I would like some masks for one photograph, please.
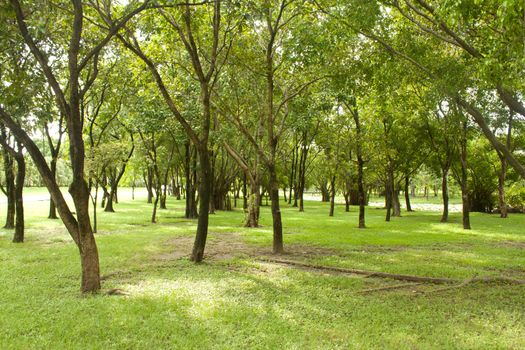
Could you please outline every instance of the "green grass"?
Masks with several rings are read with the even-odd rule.
[[[11,244],[12,231],[0,230],[0,349],[335,349],[525,349],[525,286],[475,283],[441,292],[422,293],[441,287],[428,285],[359,294],[363,290],[402,283],[388,280],[299,269],[259,261],[252,253],[269,254],[271,249],[271,218],[268,208],[262,208],[261,229],[242,228],[243,211],[218,212],[210,217],[210,234],[206,262],[196,265],[186,260],[197,222],[183,219],[183,203],[170,199],[168,209],[159,212],[159,224],[148,224],[152,208],[141,198],[132,202],[124,191],[114,213],[99,212],[99,232],[97,236],[104,279],[103,292],[117,287],[128,292],[129,296],[81,296],[79,292],[79,254],[59,221],[46,220],[47,202],[28,201],[26,244]],[[414,212],[384,223],[384,209],[367,209],[367,230],[358,230],[356,208],[345,214],[343,205],[338,205],[334,218],[329,218],[326,203],[307,202],[305,212],[283,205],[285,247],[291,254],[284,257],[319,264],[389,272],[464,279],[474,276],[506,276],[525,279],[525,248],[524,215],[513,215],[507,220],[485,214],[472,214],[472,231],[461,229],[459,214],[452,214],[450,223],[439,223],[440,212]],[[28,195],[43,194],[40,189],[29,189]],[[0,207],[1,221],[5,219],[5,203]]]

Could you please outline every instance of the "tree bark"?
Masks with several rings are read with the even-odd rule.
[[[50,196],[49,216],[48,214],[48,219],[58,219],[57,213],[56,210],[56,206],[54,202]],[[50,167],[52,175],[56,180],[57,160],[57,158],[53,156],[53,157],[50,163]]]
[[[336,192],[335,183],[336,177],[334,174],[331,179],[330,188],[331,186],[330,201],[330,207],[329,216],[332,217],[334,216],[335,202],[335,196]]]
[[[271,207],[273,223],[273,254],[280,254],[284,252],[283,241],[282,222],[279,199],[279,185],[277,176],[274,165],[269,166]]]
[[[113,205],[114,201],[114,193],[113,189],[110,189],[109,193],[106,198],[106,201],[104,211],[107,212],[115,212]]]
[[[7,205],[6,222],[3,228],[10,229],[15,228],[15,201],[16,203],[15,185],[14,166],[13,157],[9,154],[8,150],[4,147],[3,151],[4,155],[4,170],[6,182],[5,190],[6,188]]]
[[[351,100],[352,104],[350,109],[356,126],[357,152],[358,179],[358,187],[359,209],[359,221],[358,228],[365,228],[365,217],[366,195],[363,181],[364,163],[362,151],[362,131],[361,124],[359,116],[359,112],[357,108],[357,102],[355,98]]]
[[[389,222],[391,218],[392,200],[393,202],[392,195],[392,191],[393,193],[392,186],[392,176],[390,171],[388,171],[388,173],[385,188],[385,198],[386,212],[386,216],[385,221]]]
[[[442,189],[443,207],[443,211],[441,219],[441,222],[446,222],[448,221],[449,209],[449,205],[448,184],[448,178],[449,166],[447,162],[447,165],[442,168]]]
[[[203,259],[208,231],[209,208],[211,184],[212,179],[211,176],[211,168],[209,155],[207,147],[199,150],[200,171],[199,176],[199,209],[197,229],[195,240],[192,253],[191,260],[195,262],[201,262]]]
[[[468,191],[467,154],[467,122],[463,120],[463,133],[461,143],[460,145],[461,149],[460,159],[461,161],[461,184],[462,206],[462,220],[464,229],[471,229],[469,213],[470,213],[470,207]]]
[[[26,172],[26,167],[25,160],[21,151],[21,147],[22,146],[18,145],[19,149],[17,156],[15,157],[17,164],[16,187],[15,186],[16,218],[15,231],[13,239],[13,243],[20,243],[24,242],[24,215],[23,192],[24,183]]]
[[[393,188],[392,195],[392,207],[393,209],[392,216],[399,217],[401,216],[401,209],[399,197],[399,188],[398,184],[396,184],[391,187]]]
[[[409,189],[410,185],[410,181],[408,176],[406,176],[405,179],[404,195],[405,199],[406,207],[407,212],[413,212],[411,205]]]

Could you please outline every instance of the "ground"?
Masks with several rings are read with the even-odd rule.
[[[384,209],[367,208],[367,230],[357,230],[357,208],[345,213],[343,204],[337,207],[335,217],[328,218],[328,204],[308,200],[304,214],[283,203],[284,235],[286,254],[277,258],[317,265],[433,277],[445,277],[459,280],[451,288],[430,284],[418,284],[374,277],[271,263],[271,221],[269,208],[262,208],[262,227],[255,229],[242,228],[243,211],[219,212],[210,216],[210,234],[204,263],[195,265],[188,260],[197,221],[182,219],[184,202],[170,198],[167,210],[159,210],[159,224],[149,224],[151,209],[141,194],[132,202],[128,191],[122,191],[115,213],[99,213],[99,231],[97,235],[103,278],[103,292],[95,296],[80,296],[78,252],[58,220],[47,220],[47,204],[43,189],[28,189],[27,194],[27,239],[25,244],[11,244],[12,231],[0,230],[0,349],[335,349],[525,349],[525,286],[502,283],[462,283],[474,277],[497,276],[525,280],[525,216],[516,214],[505,220],[496,215],[472,214],[473,231],[462,230],[459,213],[452,213],[450,223],[439,223],[440,212],[416,211],[384,223]],[[0,205],[0,220],[5,220],[5,206]],[[116,295],[106,294],[116,290]]]

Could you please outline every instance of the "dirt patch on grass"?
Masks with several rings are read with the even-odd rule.
[[[498,247],[525,250],[525,241],[502,241],[497,244]]]
[[[206,246],[205,259],[213,261],[229,260],[234,258],[257,257],[272,256],[272,246],[261,246],[244,242],[242,235],[238,233],[217,233],[209,232]],[[184,258],[190,256],[194,241],[194,237],[188,236],[182,236],[171,239],[166,243],[173,247],[169,253],[158,256],[158,260],[168,260]],[[291,257],[313,257],[338,255],[338,251],[322,247],[289,244],[285,246],[285,252],[282,256]]]

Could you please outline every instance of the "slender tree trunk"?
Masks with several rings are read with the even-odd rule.
[[[508,213],[507,206],[505,196],[505,183],[507,168],[507,163],[505,158],[500,156],[501,167],[498,176],[498,196],[499,202],[500,218],[508,218]]]
[[[24,158],[21,152],[16,158],[17,165],[16,186],[15,190],[16,214],[16,220],[15,231],[13,239],[13,243],[22,243],[24,240],[24,214],[23,195],[23,191],[24,183],[26,172],[26,166]]]
[[[293,207],[298,207],[299,201],[300,184],[301,178],[301,170],[303,161],[303,157],[304,155],[302,151],[299,156],[299,154],[297,154],[299,149],[299,145],[297,145],[296,148],[296,156],[294,177],[293,181],[294,185],[293,184],[294,190],[294,198]],[[303,210],[305,209],[301,210],[301,207],[299,211],[305,211]]]
[[[352,106],[351,110],[356,127],[357,149],[358,180],[358,187],[359,209],[359,228],[365,228],[365,217],[366,195],[363,180],[363,175],[364,163],[362,151],[362,132],[358,109],[357,108],[357,103],[354,97],[352,100]]]
[[[292,152],[291,171],[289,182],[290,192],[288,199],[288,204],[291,205],[292,203],[292,192],[294,189],[296,181],[297,161],[298,156],[297,153],[297,138],[295,135],[294,140],[295,138],[295,144]]]
[[[331,179],[331,185],[330,204],[330,209],[329,216],[334,216],[335,202],[335,193],[336,195],[335,182],[336,178],[334,174]]]
[[[449,206],[448,184],[448,175],[449,167],[448,165],[442,168],[442,189],[443,207],[443,211],[441,219],[441,222],[448,222]]]
[[[299,200],[299,211],[304,213],[304,193],[306,182],[306,164],[308,153],[308,148],[305,143],[306,143],[307,134],[304,134],[303,139],[304,139],[304,143],[302,147],[301,160],[299,168],[299,187],[298,192]]]
[[[152,185],[153,180],[153,176],[151,167],[148,166],[147,171],[146,183],[147,193],[147,203],[152,203],[153,199],[153,183]]]
[[[391,186],[392,182],[391,179],[390,171],[388,171],[388,174],[385,189],[385,200],[386,212],[386,216],[385,221],[389,222],[391,218],[392,200],[392,191],[393,193]]]
[[[4,169],[6,181],[7,210],[6,218],[6,222],[3,228],[10,229],[15,228],[15,204],[16,200],[15,187],[15,178],[14,173],[13,158],[5,148],[4,150]]]
[[[470,206],[468,192],[467,153],[467,123],[465,120],[463,123],[463,133],[461,143],[461,153],[460,157],[461,161],[461,183],[462,205],[462,213],[463,229],[471,229],[469,213],[470,213]]]
[[[93,233],[97,233],[97,210],[98,192],[98,185],[99,184],[95,185],[95,194],[92,200],[93,208]]]
[[[498,178],[498,191],[500,214],[500,218],[508,218],[508,210],[506,201],[505,196],[505,183],[507,171],[508,163],[505,155],[498,151],[498,155],[500,159],[501,166]],[[511,111],[509,115],[508,125],[506,139],[506,148],[510,150],[511,148],[511,139],[513,124],[513,112]]]
[[[413,212],[411,205],[409,188],[410,186],[410,181],[408,176],[406,176],[405,179],[405,183],[404,192],[406,207],[407,212]]]
[[[153,202],[153,208],[152,212],[151,223],[156,223],[157,221],[157,209],[159,201],[160,193],[160,189],[157,188],[155,199]]]
[[[210,176],[209,174],[210,180],[210,187],[209,191],[210,193],[209,206],[208,210],[210,214],[215,214],[215,186],[216,188],[215,179],[215,168],[216,156],[213,151],[210,151]],[[223,209],[223,206],[219,206],[222,207]]]
[[[247,189],[247,178],[246,174],[244,174],[243,179],[243,191],[243,208],[246,209],[248,208]]]

